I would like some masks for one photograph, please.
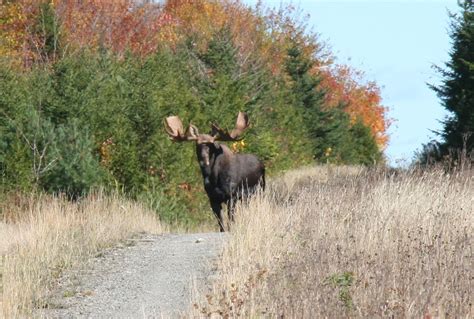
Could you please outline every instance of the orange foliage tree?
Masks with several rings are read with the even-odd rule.
[[[67,43],[74,47],[85,48],[107,48],[122,56],[128,49],[136,55],[145,56],[155,52],[160,42],[174,40],[173,24],[177,21],[170,15],[163,11],[160,5],[149,3],[142,3],[131,0],[86,0],[82,1],[68,0],[56,0],[54,6],[63,26]]]
[[[265,63],[275,75],[282,73],[282,67],[286,58],[287,51],[294,41],[298,42],[306,56],[313,56],[317,65],[329,64],[330,56],[324,49],[324,45],[317,40],[314,34],[306,32],[306,19],[295,18],[298,13],[295,8],[291,5],[277,9],[263,9],[259,3],[254,9],[246,5],[239,0],[223,0],[219,1],[201,0],[168,0],[163,9],[177,20],[177,32],[181,34],[181,37],[192,36],[195,44],[200,49],[204,51],[215,33],[225,27],[229,28],[232,34],[234,42],[239,54],[238,59],[244,67],[250,56],[257,55],[261,63]]]
[[[156,4],[139,2],[132,0],[86,0],[82,1],[68,0],[17,0],[0,4],[0,53],[19,62],[28,68],[33,63],[41,60],[39,49],[44,41],[41,24],[40,5],[48,4],[52,7],[61,26],[58,35],[63,43],[63,50],[73,51],[77,49],[86,48],[90,49],[105,48],[113,50],[117,55],[123,55],[127,49],[137,55],[143,56],[155,52],[159,43],[175,41],[174,25],[176,21],[171,15],[163,12],[162,7]]]
[[[346,65],[337,65],[328,70],[321,72],[322,78],[322,85],[326,92],[325,98],[327,107],[336,107],[342,104],[346,112],[350,115],[353,124],[357,119],[361,119],[365,126],[369,127],[376,142],[380,149],[384,149],[386,147],[388,140],[387,130],[390,124],[390,120],[386,118],[388,109],[381,104],[380,90],[375,82],[363,83],[363,73],[355,70]]]
[[[9,59],[17,64],[30,65],[34,58],[35,40],[34,42],[32,28],[39,9],[39,1],[34,0],[24,1],[3,1],[0,5],[0,57]]]

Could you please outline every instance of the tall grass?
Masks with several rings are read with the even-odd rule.
[[[78,267],[89,257],[103,248],[140,232],[160,233],[164,231],[154,213],[145,209],[142,205],[121,199],[117,196],[106,196],[99,193],[74,203],[56,197],[44,196],[19,197],[8,209],[4,209],[6,223],[0,223],[0,273],[2,277],[2,297],[0,297],[1,314],[7,318],[29,315],[34,308],[47,306],[48,293],[63,270],[72,267]]]
[[[220,263],[221,277],[213,286],[213,293],[203,297],[197,297],[194,310],[189,316],[256,317],[301,318],[379,317],[412,318],[453,317],[458,318],[474,316],[474,177],[472,170],[449,174],[435,170],[427,172],[409,172],[393,174],[356,168],[315,167],[294,172],[274,182],[266,193],[255,198],[237,211],[237,221]]]

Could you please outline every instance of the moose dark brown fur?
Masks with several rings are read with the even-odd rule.
[[[224,144],[217,143],[217,141],[234,141],[238,140],[244,130],[248,128],[249,124],[248,116],[245,113],[239,112],[235,128],[230,133],[220,128],[217,124],[213,124],[211,134],[200,134],[198,130],[194,125],[190,124],[187,130],[184,132],[181,120],[176,116],[167,117],[165,121],[165,129],[172,140],[177,142],[190,141],[195,141],[196,145],[196,152],[204,182],[204,186],[210,201],[211,207],[219,222],[220,232],[224,231],[223,217],[221,210],[224,202],[227,206],[229,221],[234,221],[234,214],[235,202],[250,195],[256,191],[259,186],[265,188],[265,168],[262,162],[253,154],[235,154]]]

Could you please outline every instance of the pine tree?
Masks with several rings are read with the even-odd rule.
[[[54,129],[54,137],[52,138],[51,151],[47,154],[46,159],[48,162],[53,164],[51,169],[46,172],[40,179],[40,183],[43,189],[49,192],[54,193],[62,192],[72,199],[76,199],[83,195],[86,195],[93,187],[101,185],[105,177],[105,173],[99,164],[98,158],[93,153],[94,145],[91,137],[88,128],[80,125],[79,121],[74,120],[65,125],[61,125]]]
[[[441,101],[444,108],[450,112],[450,116],[443,122],[444,126],[441,132],[436,132],[444,139],[439,146],[440,155],[439,160],[442,156],[451,155],[456,159],[461,151],[472,153],[474,145],[474,6],[471,0],[466,0],[460,4],[462,11],[460,14],[452,14],[451,35],[453,45],[450,55],[450,59],[446,64],[446,69],[437,68],[444,78],[441,85],[437,86],[430,86],[437,94]]]
[[[309,110],[311,109],[320,108],[323,102],[324,94],[321,90],[316,89],[320,82],[320,78],[309,73],[314,64],[310,59],[305,57],[297,44],[295,44],[288,49],[288,54],[286,64],[286,70],[294,82],[293,87],[293,91],[297,94],[305,109]]]
[[[325,139],[330,130],[329,126],[331,121],[327,113],[323,111],[324,96],[324,92],[318,88],[321,79],[316,75],[311,74],[311,69],[314,64],[310,58],[305,57],[299,45],[295,43],[287,50],[287,57],[285,63],[285,69],[291,80],[290,87],[291,94],[293,98],[292,104],[296,107],[297,111],[302,118],[303,126],[299,129],[303,129],[311,143],[312,152],[314,157],[318,158],[320,151],[325,143]]]
[[[35,31],[39,42],[34,44],[38,51],[39,56],[42,60],[43,63],[47,63],[55,61],[60,52],[60,25],[54,9],[52,1],[45,1],[39,4],[39,12],[35,27]]]
[[[236,115],[238,111],[244,111],[248,113],[252,116],[255,110],[259,106],[262,95],[265,90],[265,81],[261,81],[263,74],[262,70],[258,67],[247,69],[243,69],[238,60],[238,49],[234,44],[232,33],[228,27],[225,27],[215,33],[209,44],[207,49],[200,57],[205,69],[207,75],[201,86],[205,107],[205,113],[224,126],[231,127],[234,123]]]
[[[296,109],[303,119],[305,134],[310,141],[313,155],[317,161],[325,162],[359,164],[370,165],[381,160],[382,156],[369,129],[359,120],[352,123],[349,115],[345,110],[345,105],[328,108],[324,105],[326,92],[320,88],[320,79],[318,75],[311,72],[314,63],[310,58],[305,57],[299,45],[295,43],[288,51],[286,70],[292,81],[290,87]]]

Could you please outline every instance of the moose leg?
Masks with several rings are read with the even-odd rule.
[[[211,202],[211,207],[215,216],[216,216],[220,228],[220,232],[225,232],[224,227],[222,215],[221,208],[221,203],[217,202]]]
[[[235,199],[232,198],[227,201],[227,206],[228,214],[229,224],[234,222],[235,208]]]

